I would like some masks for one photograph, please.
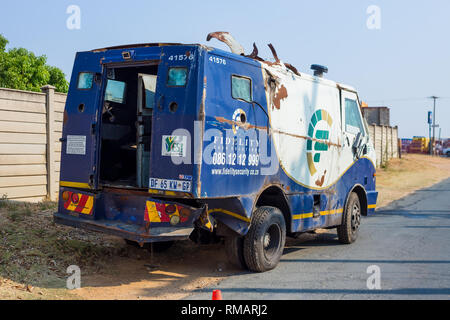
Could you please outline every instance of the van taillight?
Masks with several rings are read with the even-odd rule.
[[[165,209],[166,214],[171,215],[175,213],[177,209],[176,209],[175,205],[167,205]]]
[[[72,193],[72,197],[71,198],[73,203],[76,204],[79,202],[79,198],[78,194],[74,193]]]

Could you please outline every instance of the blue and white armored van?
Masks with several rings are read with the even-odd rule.
[[[323,78],[327,68],[313,64],[314,76],[299,72],[295,67],[280,60],[272,46],[274,61],[265,61],[259,57],[256,46],[251,54],[245,55],[244,50],[228,33],[218,32],[209,35],[208,40],[215,38],[224,42],[230,47],[232,53],[199,44],[148,44],[120,46],[77,53],[64,115],[58,212],[54,216],[56,223],[97,231],[122,237],[129,243],[161,250],[169,247],[174,240],[190,239],[196,242],[223,241],[231,262],[240,267],[259,272],[275,269],[283,252],[286,236],[293,236],[320,228],[336,228],[340,241],[347,244],[356,241],[362,216],[374,213],[377,201],[375,155],[366,123],[361,115],[359,98],[355,89]]]

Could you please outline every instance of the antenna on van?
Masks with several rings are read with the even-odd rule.
[[[240,55],[244,55],[245,51],[241,44],[234,39],[229,32],[214,32],[207,35],[207,41],[209,41],[213,38],[214,38],[222,42],[223,42],[230,48],[231,52]]]

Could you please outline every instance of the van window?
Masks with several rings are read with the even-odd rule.
[[[178,87],[182,87],[186,85],[187,81],[187,76],[188,72],[187,68],[183,67],[171,67],[173,68],[169,68],[167,85],[169,86]]]
[[[125,99],[125,92],[126,84],[125,82],[108,79],[105,95],[105,100],[111,102],[120,103],[118,104],[123,104]]]
[[[92,88],[93,84],[94,77],[94,73],[86,72],[81,72],[80,74],[79,72],[77,88],[81,90],[87,90]]]
[[[232,79],[232,97],[235,99],[241,99],[248,102],[251,102],[252,100],[251,79],[239,76],[234,76],[233,74]]]
[[[345,131],[353,134],[357,134],[360,132],[364,134],[364,129],[363,124],[360,113],[359,107],[356,101],[346,98],[345,101],[345,120],[346,126]]]

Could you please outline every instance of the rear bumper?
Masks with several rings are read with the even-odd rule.
[[[132,193],[121,190],[110,190],[97,193],[62,187],[60,191],[60,200],[57,212],[53,214],[55,223],[73,227],[95,231],[120,237],[142,243],[188,239],[195,227],[201,227],[205,228],[211,225],[209,218],[207,205],[198,203],[193,206],[167,199],[153,198],[144,193]],[[62,197],[64,192],[66,196]]]
[[[142,243],[143,243],[178,240],[186,240],[194,229],[194,227],[156,227],[147,229],[139,225],[129,224],[117,221],[99,220],[87,220],[74,217],[65,214],[55,213],[54,218],[55,223],[72,227],[95,231],[111,235],[120,237]]]

